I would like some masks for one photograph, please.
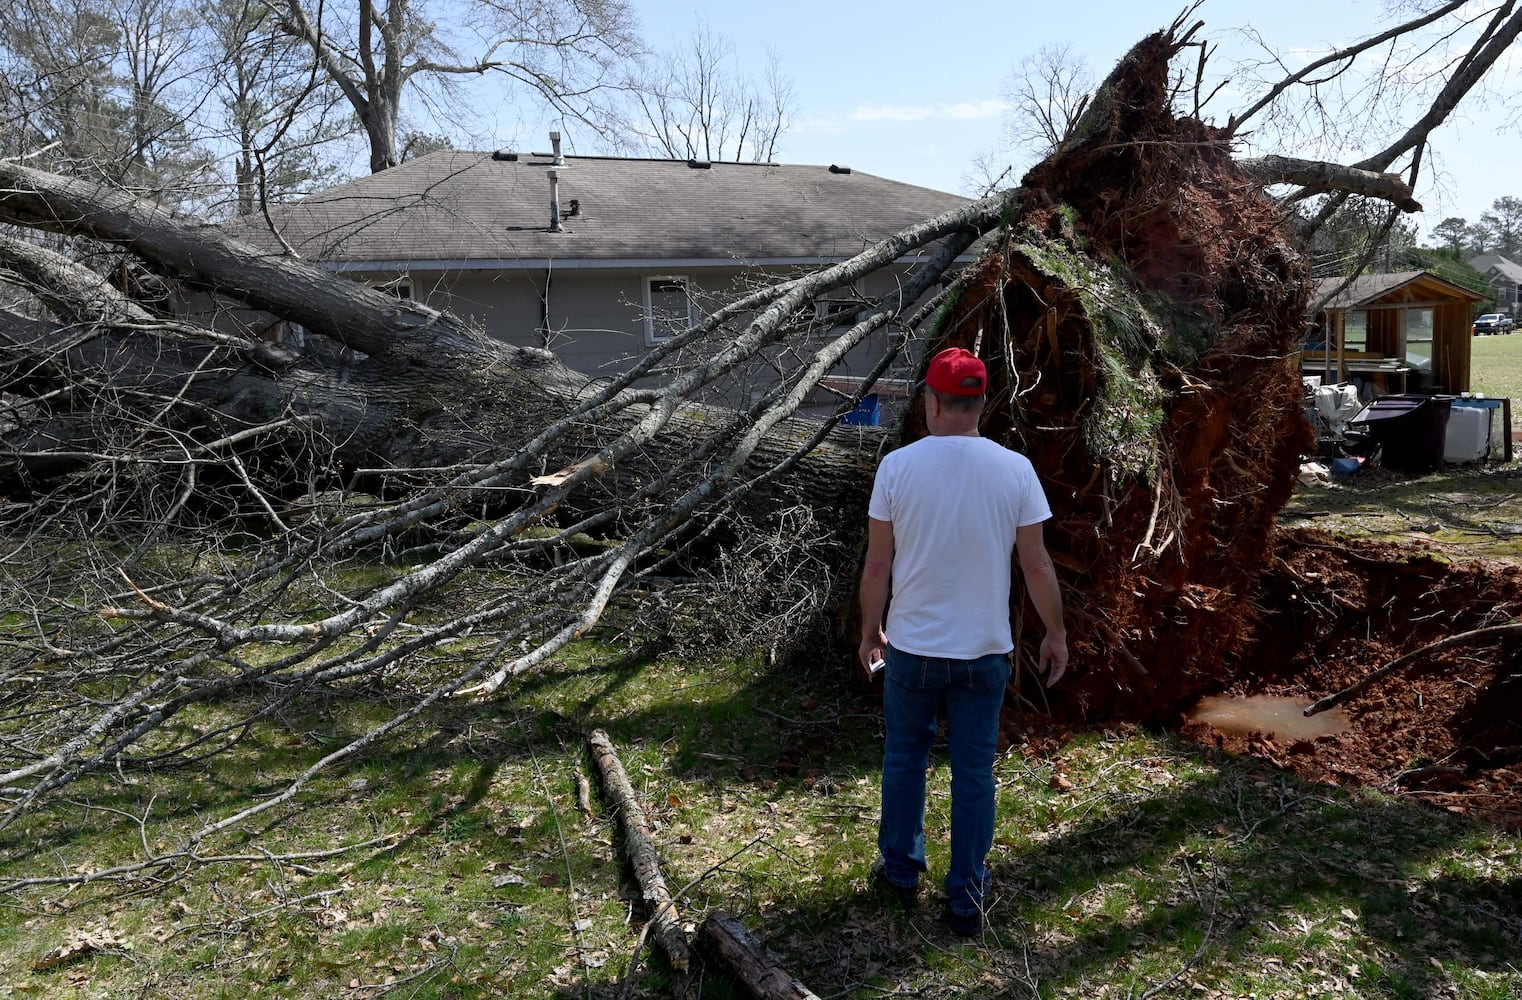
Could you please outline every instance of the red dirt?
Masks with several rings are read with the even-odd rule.
[[[1307,529],[1283,532],[1259,587],[1260,618],[1256,626],[1257,641],[1229,668],[1220,690],[1228,694],[1272,694],[1314,700],[1353,684],[1384,664],[1432,642],[1487,625],[1504,624],[1522,613],[1522,567],[1492,562],[1445,562],[1415,547],[1372,542],[1346,543]],[[1452,811],[1474,813],[1516,829],[1522,824],[1522,638],[1507,634],[1420,658],[1343,704],[1352,724],[1348,733],[1295,743],[1277,743],[1262,736],[1227,737],[1205,724],[1185,722],[1182,733],[1198,742],[1259,756],[1309,779],[1336,784],[1374,785],[1411,792]]]
[[[1449,636],[1511,621],[1522,614],[1522,566],[1492,561],[1447,562],[1417,545],[1342,541],[1306,528],[1280,532],[1256,594],[1258,613],[1244,652],[1221,663],[1219,682],[1203,694],[1288,696],[1307,704],[1348,687],[1393,660]],[[1349,731],[1312,740],[1275,740],[1263,733],[1230,735],[1188,717],[1194,697],[1166,706],[1166,724],[1198,744],[1261,758],[1310,781],[1340,786],[1369,786],[1415,796],[1435,806],[1522,831],[1522,635],[1507,634],[1418,658],[1340,705],[1349,720]],[[1075,725],[1095,723],[1058,698],[1052,716],[1015,713],[1012,698],[1003,718],[1006,743],[1025,742],[1043,752],[1057,748]],[[1027,703],[1040,704],[1032,684],[1026,683]],[[1118,715],[1107,722],[1130,725],[1135,715]]]

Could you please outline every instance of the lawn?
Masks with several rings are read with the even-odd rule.
[[[855,686],[828,654],[710,656],[687,649],[627,648],[609,634],[519,680],[497,700],[443,706],[429,728],[318,779],[278,817],[199,846],[198,855],[139,879],[122,874],[79,886],[46,880],[174,849],[176,835],[276,787],[270,774],[305,767],[384,712],[393,693],[370,687],[310,700],[305,716],[264,719],[224,753],[146,773],[102,776],[63,805],[0,830],[0,869],[9,883],[0,887],[0,997],[486,997],[739,996],[736,986],[711,964],[684,980],[638,944],[639,923],[608,808],[580,797],[588,731],[607,728],[654,822],[667,878],[689,923],[721,907],[762,935],[788,970],[821,997],[937,996],[1094,997],[1456,997],[1501,1000],[1522,994],[1522,837],[1375,790],[1310,785],[1262,764],[1135,729],[1032,739],[1000,757],[994,896],[984,937],[964,943],[937,925],[934,883],[921,910],[907,913],[866,890],[874,843],[881,728],[875,692]],[[932,871],[945,865],[949,792],[943,756],[936,759],[927,819]],[[212,711],[182,724],[210,729],[219,721]]]
[[[1471,338],[1471,390],[1487,396],[1506,397],[1513,399],[1512,418],[1513,428],[1522,428],[1522,333]]]
[[[284,788],[284,782],[385,718],[434,672],[481,653],[492,637],[462,639],[443,660],[412,663],[392,678],[312,694],[299,711],[261,714],[245,701],[189,710],[176,719],[181,739],[222,732],[222,752],[95,776],[73,787],[67,800],[0,828],[0,997],[151,997],[178,998],[739,997],[739,987],[708,962],[682,978],[641,944],[639,914],[610,809],[598,799],[584,740],[593,728],[608,730],[652,819],[666,877],[689,928],[721,908],[762,936],[787,970],[821,997],[927,996],[1291,998],[1333,996],[1515,1000],[1522,988],[1522,835],[1385,790],[1313,785],[1264,764],[1135,728],[1052,737],[1037,727],[998,761],[999,811],[992,865],[997,882],[984,935],[966,943],[939,927],[934,879],[921,909],[907,913],[870,892],[882,731],[877,692],[857,685],[830,649],[717,651],[723,622],[682,620],[674,634],[643,635],[628,622],[604,628],[486,700],[445,702],[420,727],[318,776],[284,808],[180,852],[186,834]],[[1419,536],[1454,558],[1483,553],[1515,559],[1522,512],[1513,465],[1456,476],[1367,478],[1347,488],[1300,491],[1285,517],[1390,540]],[[1475,391],[1522,399],[1522,335],[1474,340]],[[942,753],[929,780],[927,833],[932,873],[944,869],[950,792]],[[0,615],[0,678],[27,649],[26,619]],[[32,706],[0,701],[0,746],[25,730]],[[228,739],[224,726],[250,715],[255,721]]]

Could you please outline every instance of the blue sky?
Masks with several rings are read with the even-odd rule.
[[[648,45],[655,49],[683,42],[702,19],[734,45],[738,58],[759,76],[770,50],[793,83],[798,116],[782,142],[779,158],[785,162],[835,164],[934,188],[972,194],[975,155],[998,149],[1006,110],[1001,96],[1017,60],[1047,44],[1069,44],[1099,77],[1138,39],[1171,23],[1183,4],[1070,0],[1066,3],[964,0],[876,0],[872,3],[783,0],[755,3],[696,3],[677,0],[634,0]],[[1499,195],[1522,195],[1522,131],[1515,112],[1501,108],[1507,95],[1518,95],[1520,58],[1491,82],[1497,92],[1485,108],[1474,102],[1437,134],[1433,161],[1417,191],[1427,210],[1417,219],[1424,232],[1447,215],[1461,215],[1473,222]],[[1205,37],[1221,46],[1212,59],[1218,76],[1226,73],[1235,57],[1256,52],[1242,29],[1253,29],[1288,65],[1299,66],[1327,49],[1372,34],[1387,24],[1388,0],[1205,0],[1195,16],[1205,22]],[[1246,90],[1234,82],[1208,109],[1223,115],[1237,106]],[[1273,150],[1295,156],[1309,150],[1279,147]]]

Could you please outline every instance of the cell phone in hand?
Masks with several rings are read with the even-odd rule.
[[[874,676],[884,669],[885,664],[883,659],[879,658],[871,661],[868,665],[869,675]]]

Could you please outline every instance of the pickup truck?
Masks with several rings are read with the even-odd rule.
[[[1474,322],[1472,329],[1473,336],[1511,333],[1514,328],[1514,321],[1505,314],[1494,313],[1481,315]]]

